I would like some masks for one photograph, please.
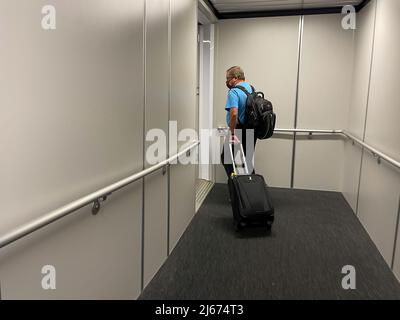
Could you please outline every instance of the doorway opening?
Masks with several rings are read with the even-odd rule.
[[[198,12],[198,52],[197,67],[198,71],[197,84],[197,115],[196,124],[198,135],[200,140],[199,159],[210,159],[205,163],[199,162],[197,174],[196,189],[196,211],[198,210],[214,184],[215,180],[215,176],[214,167],[211,163],[212,147],[212,136],[200,134],[203,130],[209,130],[210,133],[213,128],[213,106],[214,66],[214,38],[216,17],[209,12],[209,8],[201,5],[202,1],[200,1]]]

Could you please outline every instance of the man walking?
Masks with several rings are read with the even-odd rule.
[[[229,136],[225,140],[223,150],[221,156],[221,160],[226,172],[228,179],[234,170],[230,159],[229,152],[230,144],[236,144],[242,142],[243,147],[246,157],[246,162],[250,171],[254,174],[253,161],[252,161],[256,143],[256,137],[253,129],[247,129],[245,124],[246,118],[246,106],[247,96],[245,92],[236,86],[242,87],[250,93],[254,92],[251,85],[245,82],[245,76],[243,70],[238,66],[230,67],[226,72],[226,85],[229,90],[225,108],[226,112],[226,121],[229,128]]]

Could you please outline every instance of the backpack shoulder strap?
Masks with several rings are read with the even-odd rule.
[[[248,96],[251,94],[242,86],[235,86],[234,88],[240,89],[242,91]]]
[[[252,91],[254,93],[256,91],[254,87],[251,85]]]

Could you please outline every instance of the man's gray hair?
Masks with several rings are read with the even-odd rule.
[[[237,66],[233,66],[227,70],[227,74],[232,77],[234,77],[241,80],[245,80],[245,77],[244,72],[241,67]]]

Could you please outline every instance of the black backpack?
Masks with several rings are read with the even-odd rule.
[[[253,86],[251,86],[253,92],[249,93],[244,87],[240,86],[234,86],[243,91],[247,96],[245,118],[245,124],[246,128],[253,129],[255,130],[255,136],[259,139],[266,139],[270,138],[273,134],[275,127],[276,119],[276,115],[273,111],[273,107],[271,102],[264,98],[264,92],[256,92]]]

